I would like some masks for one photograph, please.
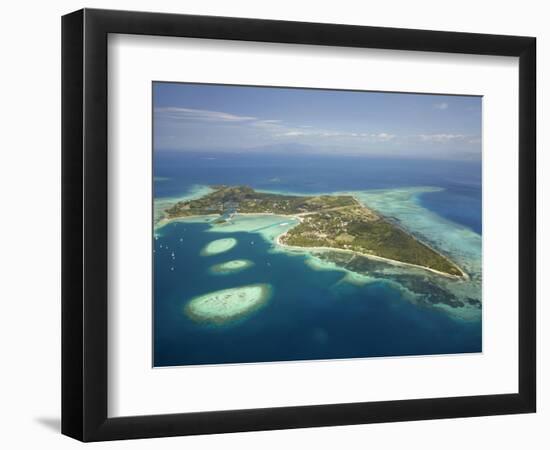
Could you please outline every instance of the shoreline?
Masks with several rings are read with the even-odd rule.
[[[446,256],[413,235],[398,224],[390,222],[393,226],[396,226],[419,243],[429,248],[447,261],[460,271],[461,275],[454,275],[416,264],[391,259],[371,254],[359,252],[354,250],[344,249],[332,247],[303,247],[288,245],[281,242],[281,240],[288,232],[288,230],[281,234],[275,237],[273,242],[280,247],[302,252],[315,251],[331,251],[348,253],[387,263],[395,266],[410,267],[428,271],[437,275],[456,280],[463,280],[467,281],[471,278],[464,270]],[[202,215],[194,215],[170,218],[162,217],[154,226],[154,230],[159,229],[173,222],[190,219],[213,217],[221,217],[219,213]],[[234,216],[274,216],[291,218],[297,220],[300,224],[304,220],[302,216],[314,213],[293,214],[257,213],[244,213],[236,212]],[[354,194],[348,194],[352,197],[359,207],[370,208],[365,206]],[[372,209],[373,212],[386,220],[388,220],[376,210]]]
[[[446,273],[427,267],[411,263],[408,263],[379,256],[360,252],[352,250],[329,247],[305,247],[293,246],[282,243],[281,240],[289,231],[285,231],[274,239],[275,244],[283,248],[304,252],[313,251],[331,251],[348,253],[365,257],[371,259],[388,263],[397,266],[412,267],[428,271],[441,276],[455,280],[469,280],[470,278],[468,274],[464,272],[461,268],[454,263],[452,263],[462,274],[461,276],[453,275]],[[207,217],[219,216],[219,214],[211,214],[207,215],[200,215],[188,216],[166,219],[160,219],[165,221],[160,226],[156,225],[155,229],[165,226],[174,221]],[[275,216],[292,218],[302,222],[302,218],[298,216],[268,213],[239,213],[234,215],[249,216]],[[435,251],[442,257],[449,261],[447,257],[442,255],[431,247],[430,248]],[[414,239],[417,237],[410,236]]]
[[[221,216],[218,214],[208,214],[206,215],[199,215],[185,216],[169,218],[164,217],[158,220],[154,225],[154,230],[160,229],[161,228],[173,222],[185,220],[189,219],[204,218],[208,217]]]
[[[217,213],[212,214],[194,215],[176,217],[168,218],[164,217],[158,220],[154,225],[154,230],[159,229],[173,222],[186,220],[191,219],[205,218],[212,217],[220,217],[221,215]],[[303,220],[302,216],[285,214],[265,213],[235,213],[235,215],[244,216],[273,216],[284,217],[298,220],[301,223]]]
[[[469,280],[470,277],[461,269],[457,265],[456,267],[461,271],[462,276],[453,275],[446,273],[427,267],[411,263],[408,263],[379,256],[360,252],[352,250],[329,247],[304,247],[294,246],[282,243],[281,239],[288,233],[286,232],[276,237],[275,242],[280,247],[304,252],[311,251],[318,251],[325,252],[330,251],[347,253],[360,256],[379,261],[385,262],[392,265],[399,266],[412,267],[428,271],[444,277],[456,280]]]
[[[451,264],[461,272],[462,276],[457,276],[438,271],[437,270],[415,264],[402,262],[372,255],[365,254],[358,252],[353,252],[356,254],[367,257],[371,256],[374,258],[380,258],[389,261],[420,268],[445,276],[460,279],[469,280],[470,276],[466,272],[447,256],[443,254],[432,246],[420,239],[402,226],[402,225],[388,218],[371,207],[367,207],[368,208],[405,233],[419,243],[429,248],[450,264]],[[351,194],[355,201],[362,207],[366,207],[356,196]]]

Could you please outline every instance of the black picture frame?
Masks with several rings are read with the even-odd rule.
[[[535,412],[536,402],[536,38],[530,37],[462,33],[234,18],[84,9],[62,17],[62,433],[83,441],[93,441],[307,427],[447,418]],[[109,33],[161,36],[168,36],[350,47],[511,56],[519,57],[519,282],[518,302],[519,320],[519,392],[493,395],[320,405],[109,418],[107,414],[108,387],[107,326],[108,209],[107,156],[107,38]]]

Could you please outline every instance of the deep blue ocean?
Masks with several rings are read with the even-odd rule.
[[[209,225],[205,223],[174,222],[159,230],[159,238],[154,241],[154,365],[159,366],[392,356],[481,352],[481,321],[460,319],[435,308],[416,305],[403,297],[400,290],[382,281],[359,286],[341,282],[342,271],[318,271],[304,263],[305,256],[270,252],[271,244],[255,233],[239,232],[215,235],[207,232]],[[481,163],[467,161],[407,160],[301,155],[223,154],[156,152],[154,159],[154,199],[176,198],[186,194],[196,185],[228,184],[235,185],[246,184],[254,188],[281,192],[310,193],[430,186],[439,187],[442,191],[423,193],[420,198],[422,206],[443,217],[481,234]],[[256,283],[270,283],[274,292],[267,305],[248,316],[226,325],[209,325],[193,322],[184,313],[184,305],[194,297],[217,290]],[[230,259],[248,259],[256,264],[243,272],[223,276],[212,274],[209,270],[212,265]],[[234,237],[239,243],[229,252],[207,257],[200,256],[201,249],[208,243],[220,237]]]

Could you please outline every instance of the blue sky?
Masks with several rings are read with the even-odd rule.
[[[154,82],[153,86],[154,150],[190,151],[227,151],[232,152],[255,151],[293,152],[446,159],[479,159],[481,155],[481,98],[479,97],[305,89],[272,88]]]

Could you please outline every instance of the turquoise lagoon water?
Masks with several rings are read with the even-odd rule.
[[[470,281],[457,281],[416,270],[365,261],[355,266],[344,261],[335,266],[330,255],[287,251],[274,244],[274,238],[294,224],[291,218],[270,216],[238,216],[227,226],[213,226],[210,218],[173,222],[155,230],[154,252],[154,366],[163,366],[439,354],[478,352],[482,350],[481,302],[481,167],[477,162],[409,161],[350,158],[188,154],[184,155],[157,152],[155,156],[155,214],[161,215],[163,206],[178,198],[201,195],[210,184],[247,184],[257,189],[295,193],[348,192],[449,256],[470,274]],[[194,322],[183,311],[191,299],[214,291],[264,282],[271,286],[271,297],[265,305],[234,321],[218,324]],[[214,265],[237,259],[254,262],[245,270],[221,276],[210,270]],[[201,255],[202,249],[211,242],[222,238],[234,238],[238,244],[226,252],[208,256]]]

